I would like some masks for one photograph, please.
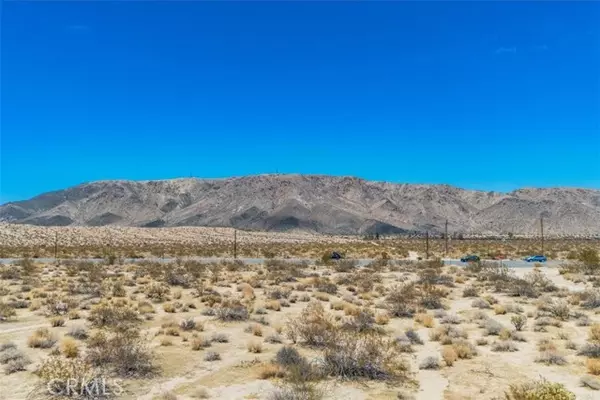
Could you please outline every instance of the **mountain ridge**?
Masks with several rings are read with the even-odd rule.
[[[270,231],[304,230],[332,234],[398,234],[425,230],[442,232],[447,218],[450,231],[489,234],[515,233],[527,234],[539,231],[539,217],[544,214],[546,230],[562,234],[600,234],[600,190],[562,187],[548,188],[522,188],[507,192],[464,189],[445,184],[413,184],[372,181],[350,176],[263,174],[238,177],[209,179],[187,178],[136,181],[124,180],[105,180],[84,183],[64,189],[40,194],[28,200],[10,202],[0,206],[0,221],[36,225],[70,225],[93,226],[113,225],[158,227],[165,226],[217,226]]]

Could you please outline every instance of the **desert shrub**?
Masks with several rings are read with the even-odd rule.
[[[550,313],[556,318],[560,320],[564,321],[568,320],[570,315],[570,311],[568,303],[567,303],[563,301],[555,301],[551,303],[550,308]]]
[[[166,285],[161,283],[153,282],[146,288],[145,293],[148,298],[156,302],[161,302],[167,299],[167,298],[170,293],[170,288]]]
[[[311,303],[302,311],[298,317],[289,320],[286,325],[286,332],[289,338],[295,342],[299,340],[308,345],[315,346],[324,346],[332,340],[337,331],[337,327],[329,315],[325,311],[323,307],[320,303]]]
[[[538,340],[537,347],[537,349],[541,352],[551,351],[555,351],[557,349],[556,345],[552,340],[545,338]]]
[[[6,303],[5,303],[0,300],[0,322],[8,320],[16,316],[16,312],[14,308],[10,305]]]
[[[186,318],[188,319],[181,320],[179,326],[182,330],[186,331],[195,330],[193,329],[199,330],[203,330],[203,328],[202,324],[197,324],[195,320],[192,318]]]
[[[205,356],[204,359],[206,361],[217,361],[221,359],[221,357],[219,353],[212,351],[208,351]]]
[[[69,336],[79,340],[84,340],[88,338],[88,334],[87,330],[83,327],[79,326],[80,327],[73,327],[68,331],[67,336]]]
[[[416,311],[419,298],[419,291],[414,283],[410,283],[404,285],[398,286],[391,289],[390,294],[386,297],[385,302],[387,308],[391,316],[400,317],[412,317]]]
[[[472,301],[471,306],[476,308],[483,309],[487,309],[491,308],[491,305],[485,300],[481,298],[477,298]]]
[[[141,377],[153,374],[157,369],[154,363],[155,359],[153,354],[149,347],[143,342],[136,331],[131,330],[126,332],[118,332],[107,334],[100,332],[90,337],[87,342],[88,346],[85,359],[90,365],[107,368],[110,367],[115,374],[122,377]]]
[[[285,346],[277,351],[274,362],[282,366],[286,367],[298,365],[307,361],[299,353],[295,348],[289,346]]]
[[[225,303],[215,309],[215,314],[217,319],[225,322],[236,321],[246,321],[249,317],[249,313],[247,308],[241,304],[231,302],[233,303]]]
[[[379,333],[381,328],[374,326],[375,320],[373,314],[370,310],[366,309],[360,309],[358,313],[354,316],[350,318],[350,321],[345,322],[342,327],[345,329],[361,333],[374,332]]]
[[[560,322],[552,318],[546,317],[537,318],[534,324],[534,331],[538,332],[541,331],[546,331],[546,327],[548,326],[561,327],[562,325]]]
[[[581,307],[588,309],[592,309],[600,307],[600,293],[597,289],[589,290],[589,289],[581,293],[579,293],[579,297],[582,301]]]
[[[592,325],[591,325],[588,332],[588,340],[595,343],[600,343],[600,324],[596,323]]]
[[[333,267],[335,271],[341,273],[350,272],[354,270],[357,266],[358,264],[356,260],[346,259],[342,260],[338,260],[340,261],[335,262]]]
[[[462,320],[458,315],[454,314],[448,314],[441,318],[440,322],[443,324],[452,324],[457,325],[461,323],[463,321]]]
[[[558,400],[575,400],[576,398],[574,394],[566,389],[562,384],[549,382],[544,380],[543,380],[519,384],[511,384],[508,389],[504,394],[506,400],[543,400],[547,399]]]
[[[54,317],[50,319],[51,326],[54,327],[61,327],[65,325],[65,319],[62,317]]]
[[[206,348],[210,347],[212,345],[212,341],[205,337],[201,336],[200,337],[194,338],[191,343],[191,346],[192,350],[197,351]]]
[[[267,298],[273,300],[288,299],[291,293],[291,290],[287,288],[276,287],[276,288],[269,290],[266,295]]]
[[[496,336],[500,334],[503,329],[505,329],[503,325],[497,321],[492,319],[487,319],[483,324],[484,333],[487,335],[492,335]]]
[[[118,330],[126,330],[140,323],[141,320],[137,311],[132,307],[129,304],[117,302],[110,302],[106,301],[92,307],[88,316],[88,319],[93,327],[98,328],[106,328]]]
[[[429,356],[422,360],[422,361],[419,365],[419,369],[438,369],[440,368],[440,364],[439,360],[437,356]]]
[[[27,366],[32,363],[31,362],[27,357],[23,356],[18,358],[12,359],[5,364],[4,369],[5,374],[9,375],[16,372],[25,371]]]
[[[538,356],[535,361],[541,363],[548,365],[564,365],[568,363],[565,357],[555,351],[545,351]]]
[[[406,337],[408,338],[411,344],[422,345],[424,344],[424,342],[416,331],[412,329],[407,329],[405,332]]]
[[[555,284],[540,270],[535,269],[531,272],[530,272],[524,276],[524,280],[533,288],[542,292],[553,292],[558,290]]]
[[[526,316],[520,315],[513,315],[515,316],[511,316],[511,322],[514,327],[517,331],[522,331],[522,330],[525,325],[527,321],[527,320]]]
[[[66,393],[84,394],[80,397],[89,399],[98,398],[98,392],[92,389],[90,394],[86,388],[97,387],[104,387],[107,393],[114,393],[121,388],[110,388],[111,380],[104,380],[100,372],[96,370],[90,365],[80,358],[74,358],[68,359],[60,357],[50,357],[45,360],[35,372],[41,380],[41,382],[35,393],[62,393],[62,396],[67,397]],[[57,398],[57,395],[51,395],[46,398]]]
[[[36,348],[43,348],[41,349],[51,348],[57,341],[54,335],[46,328],[39,328],[28,338],[27,343],[29,347]]]
[[[514,352],[518,351],[518,348],[515,343],[509,340],[501,340],[503,341],[498,341],[493,343],[491,347],[491,350],[495,352]]]
[[[173,286],[181,286],[185,288],[189,288],[196,281],[195,277],[189,274],[184,267],[174,267],[167,265],[164,271],[164,279],[167,284]]]
[[[227,343],[229,342],[229,338],[226,334],[222,333],[214,333],[211,338],[212,343],[213,342],[220,343]]]
[[[322,367],[326,374],[335,377],[346,379],[397,380],[406,378],[409,371],[409,366],[400,356],[399,350],[395,341],[376,335],[363,335],[352,333],[342,333],[336,338],[335,342],[331,343],[325,348],[322,363]]]
[[[265,342],[275,344],[279,344],[283,342],[283,338],[280,335],[276,334],[270,334],[272,335],[268,335],[265,339]]]
[[[476,348],[473,344],[466,340],[462,339],[457,339],[452,342],[452,347],[456,353],[459,359],[470,359],[477,355],[478,353]]]
[[[466,339],[468,336],[466,332],[458,327],[453,325],[443,325],[434,330],[430,332],[430,340],[435,341],[439,341],[443,344],[449,344],[453,343],[456,339]]]
[[[0,364],[4,364],[4,370],[7,375],[16,372],[25,370],[27,365],[31,364],[31,362],[27,356],[21,351],[19,351],[14,343],[9,342],[4,344],[0,345]]]

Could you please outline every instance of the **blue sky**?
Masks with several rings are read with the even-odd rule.
[[[157,179],[188,176],[221,177],[263,173],[315,173],[358,176],[368,179],[415,183],[445,183],[488,190],[510,190],[522,186],[571,186],[600,188],[600,3],[594,2],[245,2],[3,2],[1,20],[1,156],[0,202],[12,201],[87,181],[103,179]]]

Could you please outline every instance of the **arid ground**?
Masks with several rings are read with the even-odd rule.
[[[334,238],[305,253],[314,255],[314,262],[296,263],[282,259],[268,259],[264,263],[248,265],[230,260],[204,264],[185,257],[162,263],[145,260],[126,262],[111,253],[101,262],[66,259],[45,263],[29,257],[0,266],[0,399],[51,398],[75,389],[90,399],[101,385],[87,385],[104,379],[104,397],[151,399],[516,399],[600,399],[600,289],[598,247],[594,242],[560,242],[561,254],[570,257],[559,268],[541,265],[511,270],[492,262],[473,263],[466,267],[444,266],[438,259],[422,260],[399,259],[390,245],[363,241]],[[361,268],[351,259],[329,260],[322,253],[334,243],[351,254],[351,243],[364,244],[374,261]],[[401,249],[413,258],[423,250]],[[263,244],[277,248],[271,241]]]

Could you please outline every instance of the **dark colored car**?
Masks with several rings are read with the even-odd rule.
[[[546,262],[547,260],[547,258],[545,256],[541,255],[536,255],[528,257],[527,258],[526,256],[525,261],[530,262]]]
[[[476,255],[468,255],[463,257],[459,260],[462,262],[476,262],[480,261],[480,257]]]

